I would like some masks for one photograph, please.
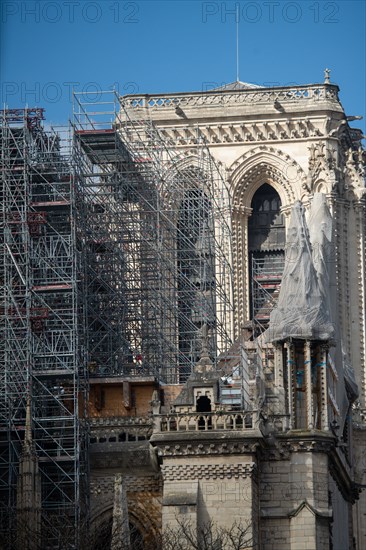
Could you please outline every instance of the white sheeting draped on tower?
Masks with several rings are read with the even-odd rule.
[[[297,201],[292,208],[286,243],[285,265],[277,307],[271,312],[269,328],[266,335],[266,340],[274,342],[289,338],[312,339],[327,341],[332,339],[334,335],[334,328],[331,320],[329,304],[329,266],[331,250],[332,219],[323,195],[317,194],[314,198],[310,218],[311,230],[309,231],[304,214],[304,208],[301,202]]]

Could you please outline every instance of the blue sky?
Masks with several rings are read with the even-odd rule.
[[[365,115],[365,81],[366,21],[365,0],[312,1],[293,1],[272,0],[230,2],[214,1],[131,1],[103,0],[98,2],[77,0],[37,1],[1,0],[1,72],[2,88],[1,101],[10,107],[45,106],[48,122],[57,124],[66,122],[71,113],[70,89],[93,91],[116,87],[122,93],[148,93],[197,90],[207,89],[236,79],[235,36],[235,6],[239,12],[240,80],[269,86],[323,82],[323,71],[328,66],[331,70],[331,81],[340,85],[342,102],[348,115]],[[365,121],[356,123],[365,130]]]

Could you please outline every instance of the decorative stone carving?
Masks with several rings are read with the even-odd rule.
[[[268,103],[273,105],[275,101],[282,103],[294,103],[307,104],[309,109],[312,103],[321,100],[326,100],[332,103],[338,103],[338,87],[325,82],[325,85],[316,85],[289,87],[274,88],[270,89],[266,88],[258,88],[246,90],[242,90],[239,92],[223,92],[204,94],[200,92],[194,93],[167,95],[162,94],[152,95],[132,95],[121,98],[121,103],[126,109],[138,111],[147,109],[153,111],[160,111],[163,117],[163,111],[171,111],[175,113],[178,106],[182,109],[207,106],[222,106],[223,103],[231,105],[262,104]]]
[[[336,183],[337,178],[336,163],[336,150],[332,148],[324,142],[320,142],[316,143],[312,143],[308,149],[309,151],[308,166],[307,187],[310,192],[330,192]]]
[[[154,442],[154,444],[157,444],[159,449],[159,455],[163,457],[184,456],[217,455],[225,455],[232,454],[236,455],[245,454],[255,454],[260,446],[262,437],[258,431],[258,439],[252,438],[245,440],[238,439],[234,440],[218,441],[213,438],[209,441],[201,440],[203,441],[193,440],[189,443],[182,441],[174,445],[173,443],[164,445],[164,441]]]
[[[302,186],[306,184],[306,175],[298,163],[287,154],[276,148],[263,145],[258,147],[251,149],[238,158],[229,168],[230,179],[233,191],[234,205],[241,205],[250,207],[252,197],[257,188],[265,182],[269,180],[281,197],[282,207],[291,204],[299,197]]]
[[[349,148],[346,152],[346,160],[343,172],[345,179],[345,188],[347,189],[351,186],[354,190],[358,192],[359,198],[366,193],[365,184],[365,152],[360,148],[356,150]]]
[[[291,120],[246,122],[246,123],[239,122],[206,126],[202,124],[198,131],[190,126],[181,125],[172,127],[171,125],[161,127],[160,132],[166,143],[172,146],[189,147],[196,144],[198,139],[204,139],[207,145],[255,142],[287,141],[298,140],[302,140],[318,136],[323,136],[323,132],[319,126],[319,121],[315,120],[307,120],[305,124],[303,119],[293,119]]]
[[[168,481],[172,481],[176,482],[181,480],[194,479],[204,479],[209,480],[226,479],[255,478],[257,468],[255,463],[221,464],[208,464],[195,464],[163,465],[162,470],[164,482]]]

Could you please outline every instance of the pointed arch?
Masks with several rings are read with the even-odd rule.
[[[209,349],[213,360],[230,347],[232,340],[232,303],[228,303],[232,293],[232,280],[230,196],[221,164],[213,158],[203,143],[202,147],[181,151],[170,158],[162,175],[160,189],[163,217],[161,227],[164,244],[170,249],[171,265],[175,265],[175,271],[173,275],[177,304],[176,340],[178,344],[179,379],[183,381],[188,377],[194,365],[199,359],[202,345],[201,336],[202,326],[207,325],[209,332]]]
[[[281,150],[265,146],[259,146],[245,153],[234,162],[229,169],[231,186],[234,206],[243,206],[249,208],[254,194],[261,185],[266,182],[273,186],[281,198],[282,207],[290,206],[295,200],[301,199],[302,190],[306,184],[306,174],[297,162]]]
[[[196,147],[179,153],[174,156],[167,165],[162,177],[163,183],[161,190],[163,200],[165,204],[174,210],[178,209],[184,193],[184,186],[176,186],[183,174],[187,179],[194,179],[194,173],[199,180],[197,186],[201,188],[208,196],[214,195],[216,190],[219,197],[223,195],[222,189],[214,190],[215,182],[220,181],[223,185],[224,180],[222,163],[215,160],[214,165],[208,151],[202,150],[198,152]],[[229,193],[227,187],[224,188],[224,197],[225,205],[229,203]]]
[[[252,211],[252,199],[257,190],[265,183],[269,184],[279,195],[281,202],[281,210],[287,212],[295,201],[301,198],[303,190],[306,186],[306,177],[305,173],[298,163],[288,155],[282,151],[273,147],[261,145],[246,152],[233,163],[229,170],[229,178],[233,204],[233,257],[234,279],[234,301],[237,305],[235,320],[235,336],[239,336],[242,329],[251,318],[250,309],[250,276],[248,234],[248,219]]]

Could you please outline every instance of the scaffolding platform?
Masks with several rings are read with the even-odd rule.
[[[114,163],[128,160],[127,159],[127,154],[120,139],[118,132],[114,129],[91,129],[87,130],[81,129],[77,129],[75,132],[75,136],[79,141],[83,149],[92,163],[103,164]]]

